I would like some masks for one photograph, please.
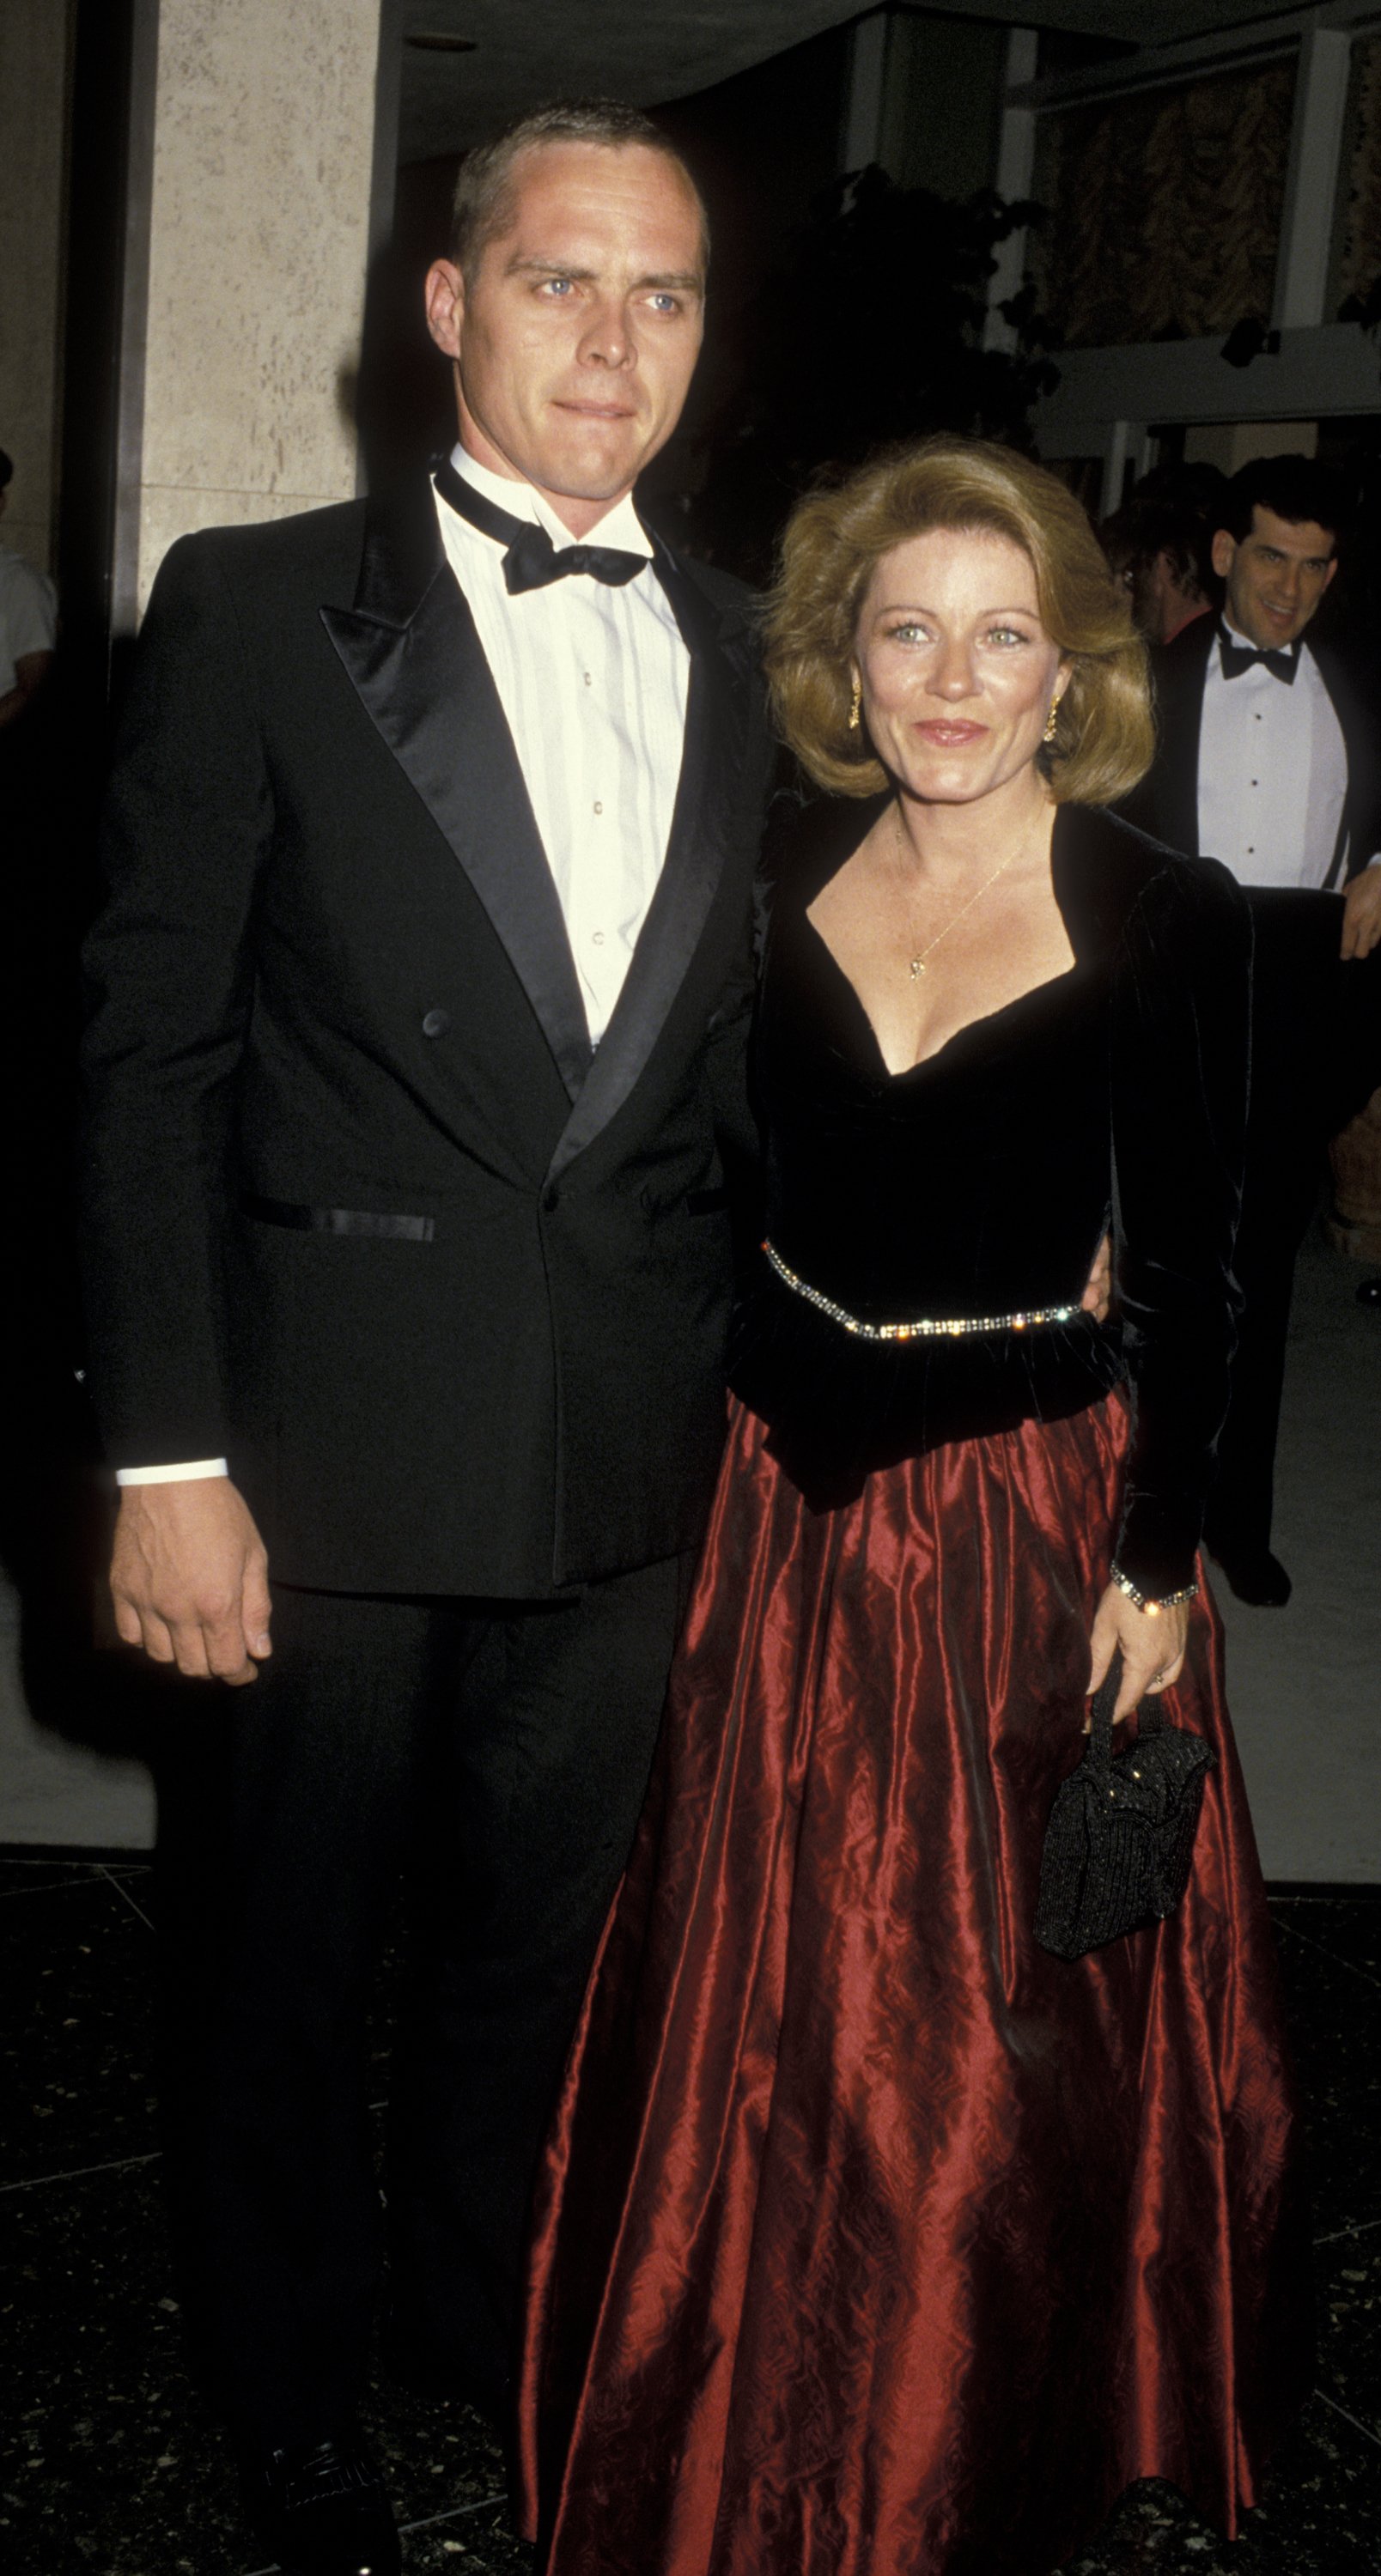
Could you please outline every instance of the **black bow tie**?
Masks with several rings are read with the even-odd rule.
[[[1263,664],[1277,679],[1292,685],[1298,665],[1297,649],[1259,649],[1238,644],[1220,623],[1218,633],[1224,678],[1230,682],[1257,664]]]
[[[515,595],[542,588],[573,574],[587,574],[609,586],[623,586],[648,567],[649,558],[624,550],[580,543],[557,549],[545,528],[504,511],[461,477],[448,460],[435,469],[436,486],[444,499],[461,516],[506,548],[502,564],[508,593]]]

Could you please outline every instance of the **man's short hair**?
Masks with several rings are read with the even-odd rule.
[[[1214,580],[1211,562],[1209,525],[1201,509],[1191,502],[1135,495],[1101,525],[1098,534],[1115,572],[1143,579],[1164,555],[1181,590],[1208,600],[1213,596]]]
[[[666,134],[639,108],[614,98],[556,100],[520,116],[488,140],[471,148],[462,159],[453,204],[450,256],[469,282],[488,243],[505,229],[512,215],[514,165],[529,148],[564,142],[585,142],[614,149],[638,146],[660,152],[684,173],[700,212],[704,257],[708,264],[709,226],[703,199],[687,165]]]
[[[1289,524],[1317,523],[1337,541],[1345,530],[1347,513],[1345,496],[1336,474],[1315,459],[1294,453],[1253,460],[1231,477],[1214,523],[1240,542],[1252,534],[1254,509],[1262,507]]]

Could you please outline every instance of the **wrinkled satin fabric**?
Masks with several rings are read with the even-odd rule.
[[[1032,1940],[1042,1836],[1055,1786],[1079,1761],[1089,1625],[1105,1579],[1129,1428],[1118,1392],[1083,1414],[952,1445],[871,1477],[853,1504],[814,1514],[766,1451],[762,1423],[737,1407],[643,1825],[593,1973],[539,2187],[521,2387],[521,2505],[550,2576],[1041,2576],[1094,2530],[1128,2482],[1163,2476],[1230,2535],[1254,2500],[1272,2437],[1301,2392],[1309,2357],[1304,2221],[1273,1939],[1222,1691],[1222,1632],[1208,1600],[1194,1604],[1186,1674],[1163,1704],[1216,1747],[1188,1895],[1174,1919],[1069,1964]]]

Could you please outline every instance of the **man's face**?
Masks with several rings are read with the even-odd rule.
[[[434,340],[455,360],[461,438],[479,462],[535,485],[579,537],[625,494],[672,433],[685,400],[703,334],[704,256],[700,210],[683,170],[665,153],[640,145],[614,147],[575,141],[532,146],[514,168],[511,220],[486,246],[468,285],[450,262],[437,262],[427,281],[428,317]]]
[[[1252,533],[1240,541],[1221,529],[1213,536],[1213,567],[1226,584],[1225,612],[1231,625],[1260,649],[1286,647],[1305,631],[1336,571],[1335,534],[1317,523],[1285,521],[1259,503],[1254,507]]]

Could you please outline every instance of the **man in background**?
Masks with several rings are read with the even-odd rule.
[[[1343,499],[1328,471],[1301,455],[1250,463],[1227,485],[1211,547],[1212,569],[1225,586],[1221,614],[1198,617],[1152,654],[1160,740],[1153,769],[1126,807],[1131,818],[1177,850],[1219,858],[1247,889],[1254,919],[1252,1087],[1242,1214],[1235,1264],[1244,1299],[1231,1397],[1208,1514],[1205,1541],[1240,1599],[1261,1606],[1283,1606],[1292,1586],[1271,1545],[1274,1463],[1295,1260],[1316,1203],[1323,1146],[1379,1080],[1377,971],[1367,964],[1381,944],[1381,758],[1376,687],[1332,644],[1308,632],[1337,572]]]
[[[1145,478],[1098,532],[1111,567],[1128,591],[1137,628],[1151,645],[1169,644],[1192,621],[1207,614],[1217,601],[1220,587],[1212,570],[1211,547],[1221,477],[1206,469],[1165,468]]]
[[[10,727],[27,712],[51,668],[56,641],[57,621],[56,593],[50,580],[11,548],[0,541],[0,727]],[[14,469],[10,455],[0,448],[0,518],[5,513]]]

